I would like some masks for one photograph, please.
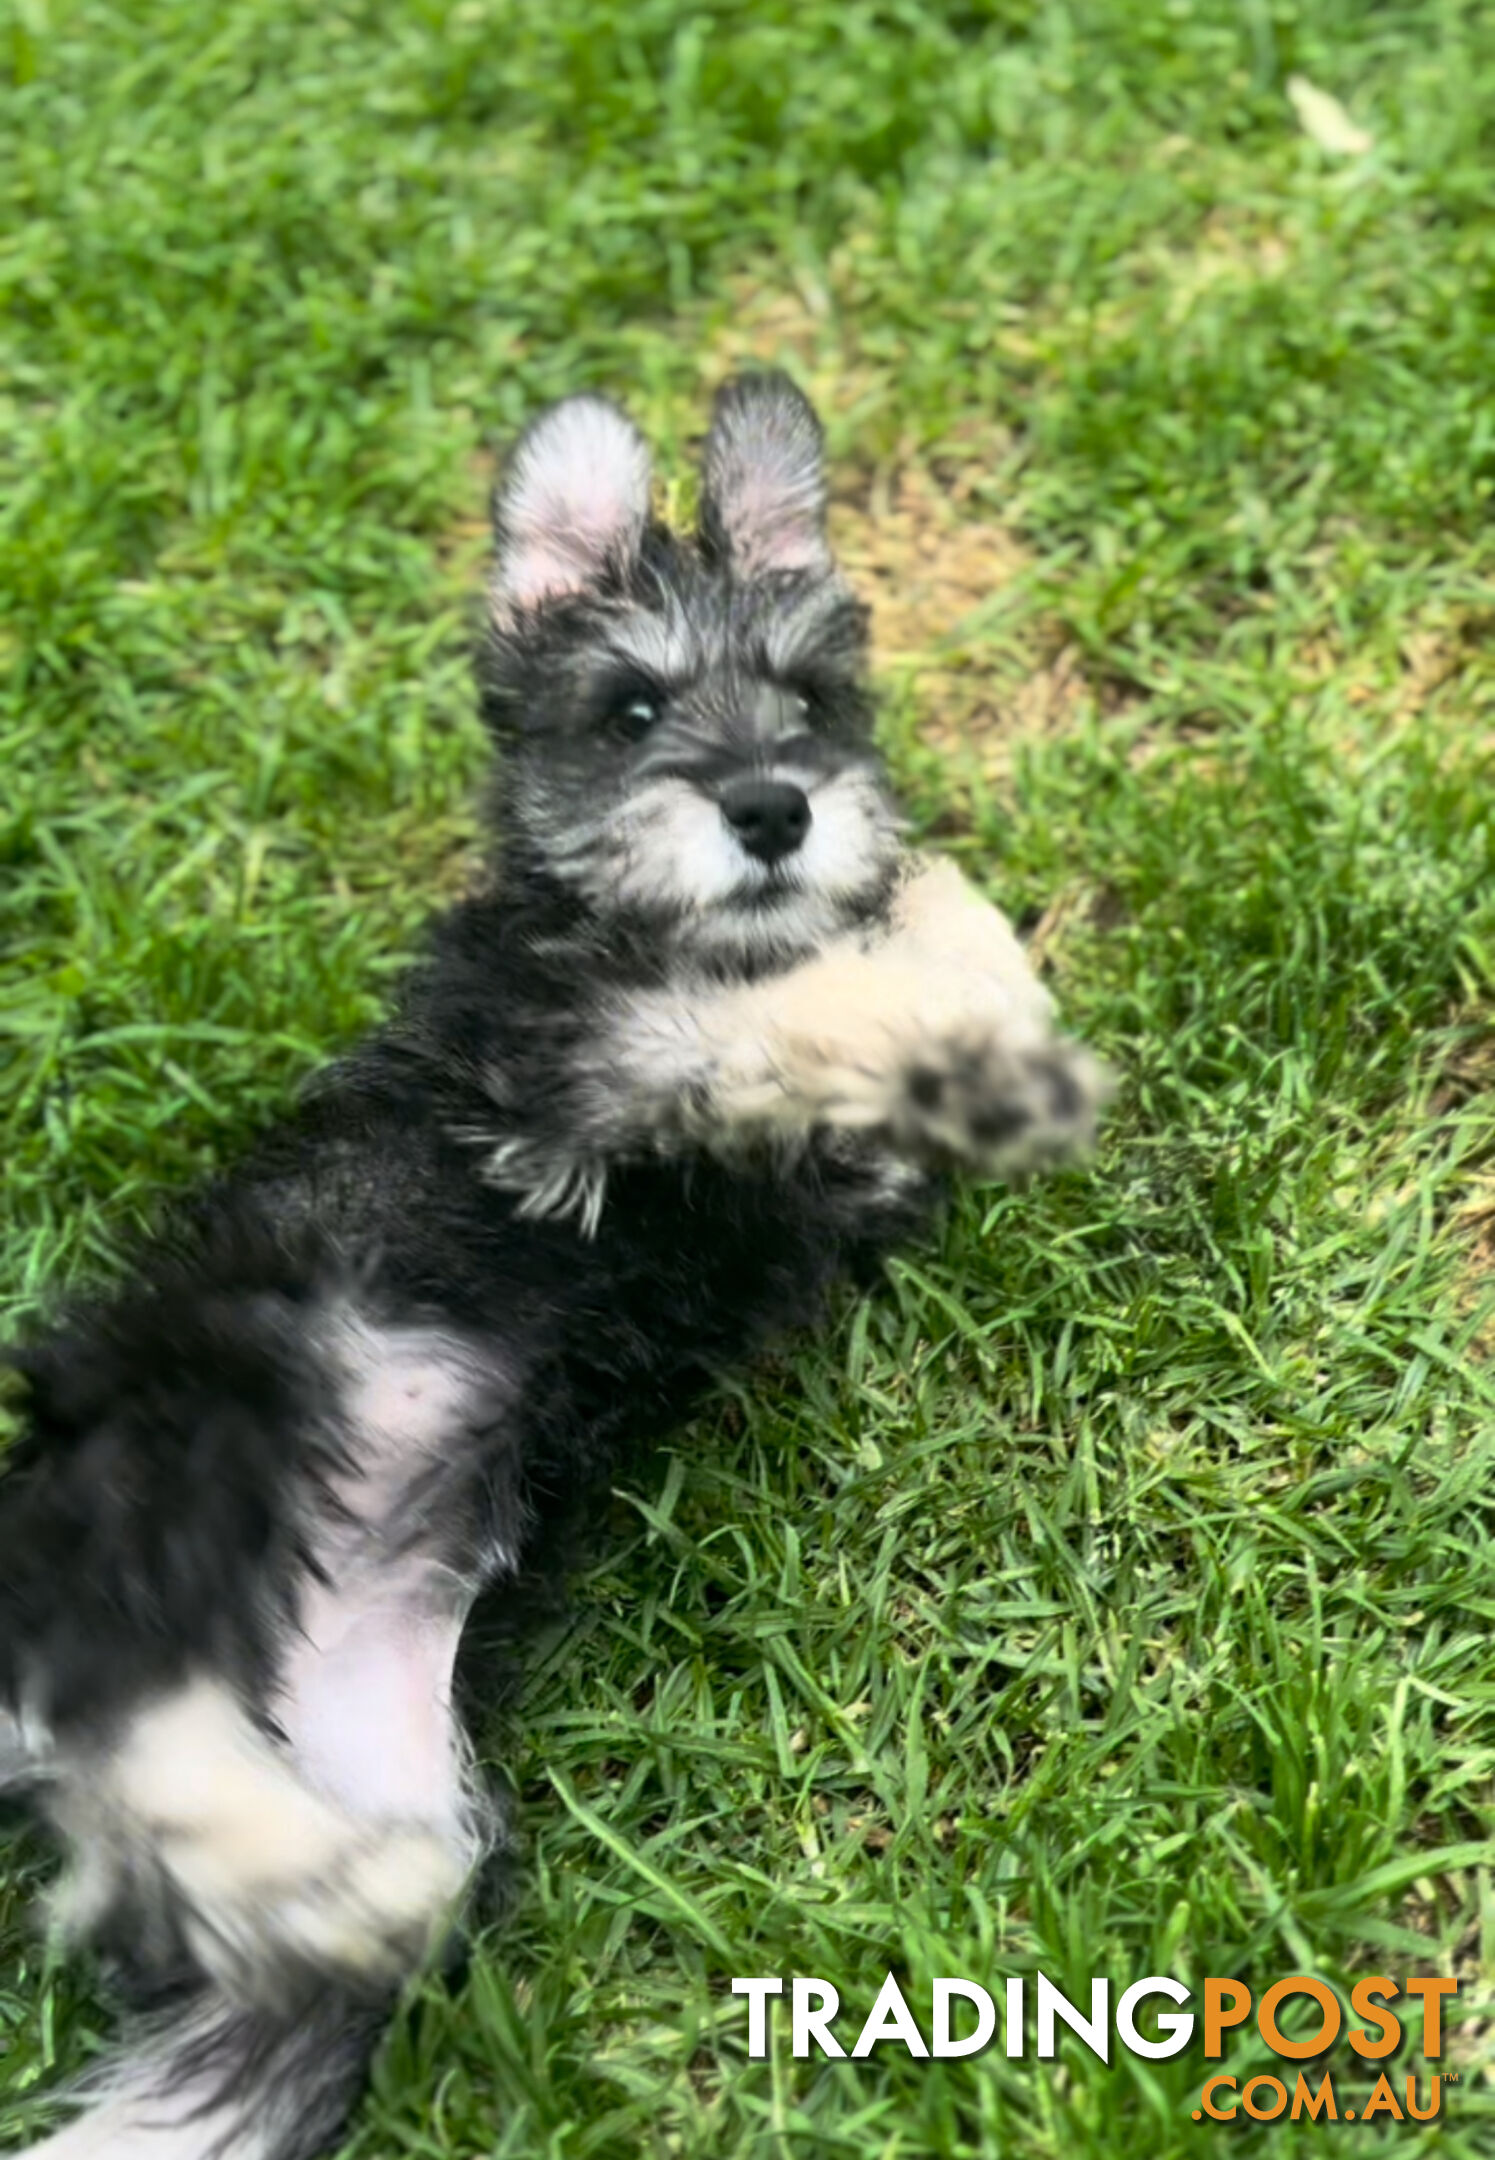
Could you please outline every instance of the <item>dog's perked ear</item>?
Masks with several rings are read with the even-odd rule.
[[[822,429],[811,405],[785,374],[772,372],[736,377],[718,391],[704,452],[700,528],[705,548],[746,579],[778,571],[824,572],[832,566],[827,538]]]
[[[511,622],[516,613],[554,599],[601,591],[626,577],[637,559],[650,510],[650,457],[642,436],[621,411],[601,397],[582,394],[563,400],[536,419],[518,439],[495,494],[493,508],[496,554],[490,596],[497,621]]]

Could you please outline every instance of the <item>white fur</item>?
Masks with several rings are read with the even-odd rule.
[[[57,1914],[64,1927],[88,1927],[110,1900],[120,1877],[159,1878],[198,1961],[236,2000],[276,2002],[279,1972],[287,1958],[363,1976],[397,1978],[428,1942],[465,1876],[469,1856],[425,1824],[361,1821],[301,1780],[288,1755],[259,1732],[224,1683],[202,1676],[163,1696],[135,1716],[120,1742],[104,1757],[74,1765],[56,1812],[79,1857],[56,1897]]]
[[[688,679],[702,661],[702,640],[672,596],[667,596],[663,607],[646,610],[634,608],[621,615],[609,634],[610,647],[662,683],[671,684]]]
[[[568,1212],[585,1189],[584,1233],[595,1229],[606,1191],[600,1172],[609,1154],[693,1144],[730,1154],[755,1141],[798,1147],[811,1132],[876,1133],[892,1157],[960,1159],[976,1169],[1011,1173],[1087,1143],[1108,1083],[1096,1060],[1054,1031],[1052,1003],[1006,920],[947,863],[911,858],[887,921],[824,929],[811,956],[759,980],[723,985],[699,975],[670,989],[620,993],[601,1033],[581,1119],[590,1156],[548,1152],[512,1135],[493,1144],[487,1173],[518,1194],[529,1213]],[[709,958],[701,926],[755,920],[750,908],[732,905],[735,840],[711,821],[712,805],[686,784],[660,782],[652,792],[654,818],[680,827],[666,858],[698,865],[694,885],[647,888],[654,900],[710,902],[677,933]],[[871,791],[854,776],[820,791],[857,828],[867,817]],[[826,817],[820,875],[834,891],[841,834],[834,817]],[[831,909],[823,891],[791,895],[791,907]],[[860,838],[846,859],[864,860]]]
[[[227,2005],[210,2005],[169,2017],[138,2051],[100,2075],[92,2074],[74,2096],[87,2110],[59,2133],[26,2150],[25,2160],[262,2160],[280,2147],[287,2130],[295,2127],[299,2108],[297,2091],[257,2085],[251,2094],[214,2104],[215,2074],[184,2080],[181,2073],[182,2055],[212,2049],[235,2014]]]
[[[550,411],[520,440],[497,507],[498,553],[492,598],[498,618],[550,599],[580,592],[596,582],[609,561],[636,555],[648,515],[650,496],[650,461],[647,446],[632,424],[606,400],[582,395],[565,400]]]
[[[747,577],[778,571],[826,571],[831,559],[824,531],[825,494],[820,433],[811,413],[797,400],[757,400],[719,408],[707,445],[706,482],[729,540],[735,567]]]
[[[257,2123],[234,2103],[202,2111],[212,2092],[212,2087],[179,2086],[167,2095],[160,2091],[155,2072],[132,2063],[129,2069],[140,2073],[122,2078],[114,2090],[60,2132],[25,2150],[24,2160],[263,2160],[279,2142],[276,2128]]]
[[[788,593],[765,623],[763,631],[763,653],[768,672],[780,679],[792,678],[798,669],[814,658],[819,649],[827,620],[845,609],[849,590],[838,576],[819,580],[798,592]]]
[[[32,1770],[35,1760],[35,1750],[28,1740],[19,1719],[0,1708],[0,1789],[25,1777]]]
[[[410,1494],[456,1442],[480,1388],[496,1398],[497,1382],[464,1345],[431,1328],[384,1329],[347,1310],[331,1326],[328,1350],[342,1377],[341,1404],[352,1461],[333,1488],[345,1516],[325,1533],[316,1552],[322,1579],[307,1588],[281,1666],[275,1712],[300,1769],[314,1785],[363,1818],[418,1820],[460,1850],[468,1838],[463,1782],[465,1756],[451,1707],[456,1650],[476,1586],[420,1547]]]
[[[489,1151],[481,1172],[486,1182],[520,1195],[516,1213],[530,1219],[575,1217],[584,1237],[595,1235],[607,1193],[607,1168],[604,1161],[579,1155],[537,1150],[525,1136],[510,1136],[493,1144],[490,1135],[481,1132],[471,1135]]]
[[[333,1483],[336,1508],[324,1527],[270,1705],[284,1745],[259,1730],[224,1683],[202,1677],[148,1705],[101,1763],[73,1766],[59,1810],[77,1857],[58,1904],[63,1923],[85,1928],[113,1900],[121,1869],[153,1868],[163,1880],[200,1963],[241,1999],[272,1999],[280,1959],[396,1978],[430,1938],[476,1856],[478,1839],[464,1787],[465,1756],[451,1704],[453,1661],[474,1587],[420,1544],[410,1495],[457,1435],[479,1389],[497,1399],[497,1382],[462,1345],[429,1328],[380,1329],[347,1308],[324,1321],[324,1352],[339,1379],[348,1461]]]
[[[323,1322],[323,1350],[338,1377],[349,1462],[334,1483],[339,1509],[317,1547],[321,1578],[308,1587],[282,1660],[273,1710],[284,1744],[262,1734],[222,1683],[203,1677],[148,1706],[106,1760],[77,1768],[63,1823],[74,1832],[77,1858],[59,1901],[64,1922],[83,1927],[114,1899],[121,1867],[153,1866],[168,1886],[194,1954],[233,2000],[279,2005],[278,1964],[287,1955],[352,1975],[395,1980],[434,1938],[480,1848],[476,1816],[466,1793],[466,1754],[452,1707],[453,1662],[475,1586],[411,1543],[410,1487],[441,1462],[481,1389],[488,1403],[502,1398],[495,1374],[462,1344],[430,1328],[383,1329],[346,1306]],[[245,2115],[235,2101],[199,2113],[212,2091],[176,2083],[171,2064],[181,2031],[92,2091],[90,2109],[28,2160],[260,2160],[279,2143],[262,2093]]]
[[[705,951],[809,950],[843,929],[847,909],[875,888],[890,862],[896,836],[892,816],[874,783],[854,769],[819,784],[785,767],[772,775],[806,784],[813,814],[804,841],[793,857],[774,871],[745,851],[715,802],[685,779],[659,779],[639,789],[607,832],[610,849],[595,875],[611,894],[627,902],[681,915],[681,942]]]

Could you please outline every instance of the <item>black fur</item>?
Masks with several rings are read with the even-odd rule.
[[[0,1689],[12,1703],[42,1684],[41,1712],[56,1728],[115,1715],[204,1656],[257,1691],[305,1553],[303,1525],[340,1444],[301,1327],[311,1309],[349,1292],[373,1318],[439,1322],[505,1345],[525,1374],[518,1406],[475,1442],[451,1519],[469,1553],[523,1521],[531,1548],[558,1509],[610,1480],[624,1447],[673,1424],[714,1376],[812,1314],[838,1275],[867,1272],[880,1252],[917,1224],[926,1194],[882,1198],[863,1163],[828,1145],[739,1167],[706,1159],[641,1161],[614,1172],[596,1237],[583,1239],[572,1222],[521,1218],[513,1197],[479,1178],[476,1148],[451,1134],[495,1119],[473,1071],[510,1034],[535,1089],[533,1118],[562,1119],[545,1085],[552,1052],[583,1031],[594,986],[614,980],[585,936],[557,940],[545,896],[501,880],[492,895],[462,905],[440,928],[400,1020],[320,1081],[304,1108],[238,1172],[174,1214],[118,1296],[83,1308],[17,1360],[30,1382],[30,1422],[0,1493]]]

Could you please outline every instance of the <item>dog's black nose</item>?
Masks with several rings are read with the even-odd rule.
[[[765,863],[773,863],[794,852],[801,844],[813,818],[806,792],[792,783],[762,778],[747,778],[732,782],[720,797],[722,814],[747,852]]]

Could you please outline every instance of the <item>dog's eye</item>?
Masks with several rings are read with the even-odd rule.
[[[788,696],[795,718],[806,727],[813,727],[827,716],[827,699],[819,686],[812,682],[801,681],[788,686]]]
[[[632,740],[639,740],[656,725],[662,714],[662,700],[652,693],[635,689],[620,697],[614,705],[610,717],[617,731]]]

